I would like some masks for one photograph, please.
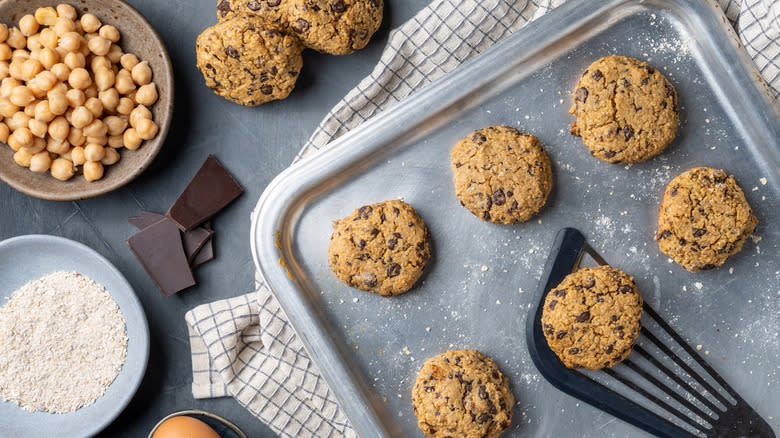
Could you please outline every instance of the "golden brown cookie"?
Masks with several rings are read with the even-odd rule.
[[[217,7],[217,16],[220,21],[232,18],[243,13],[254,14],[259,16],[270,22],[276,22],[286,28],[287,24],[285,11],[289,0],[218,0]]]
[[[456,196],[465,207],[481,219],[501,224],[509,224],[526,221],[539,211],[545,203],[552,186],[552,172],[549,158],[535,136],[521,133],[514,128],[507,126],[492,126],[477,130],[458,142],[451,151],[451,163]]]
[[[615,365],[627,357],[639,333],[643,301],[631,276],[615,268],[608,266],[600,266],[592,268],[583,268],[566,276],[563,281],[546,296],[541,320],[544,334],[551,349],[568,368],[586,368],[594,370]]]
[[[569,112],[578,118],[572,125],[570,133],[580,136],[595,157],[610,163],[630,163],[644,161],[660,153],[675,137],[679,121],[676,90],[662,74],[651,66],[636,59],[620,56],[609,56],[600,59],[591,64],[581,77],[575,88],[573,105]]]
[[[331,237],[328,253],[329,265],[338,278],[350,287],[387,296],[398,295],[408,291],[421,275],[431,254],[428,229],[423,221],[411,206],[399,200],[391,200],[376,204],[363,206],[355,210],[350,216],[333,222],[334,231]]]
[[[502,374],[495,362],[478,351],[470,350],[449,351],[428,359],[419,372],[412,393],[412,403],[419,427],[429,438],[494,438],[498,436],[511,425],[512,411],[514,397],[509,387],[508,378]]]
[[[286,98],[293,89],[302,66],[302,46],[298,40],[285,32],[278,24],[268,23],[261,18],[250,14],[240,14],[208,28],[197,38],[196,47],[198,68],[204,76],[207,86],[220,96],[239,104],[249,106],[255,106],[274,100]]]
[[[383,0],[287,0],[286,15],[292,31],[302,39],[305,46],[321,52],[337,55],[349,54],[364,47],[381,24],[383,11]]]
[[[656,237],[660,250],[692,273],[702,269],[711,269],[721,265],[732,255],[740,251],[745,241],[754,230],[758,222],[735,179],[722,170],[705,167],[697,167],[689,170],[674,178],[666,187],[659,210],[658,227]]]

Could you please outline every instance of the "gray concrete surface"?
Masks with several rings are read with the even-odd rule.
[[[215,0],[127,0],[152,22],[165,42],[174,66],[176,84],[174,120],[163,150],[149,169],[132,183],[112,193],[90,200],[60,203],[35,199],[17,192],[5,184],[0,184],[0,240],[24,234],[49,234],[62,236],[87,244],[109,259],[129,280],[143,304],[150,325],[151,351],[148,369],[140,389],[126,410],[101,436],[112,437],[144,437],[159,419],[174,411],[193,408],[207,410],[227,417],[254,438],[273,437],[273,433],[232,399],[194,400],[191,393],[190,347],[183,314],[200,304],[245,293],[252,289],[254,269],[249,247],[249,215],[258,198],[268,183],[291,162],[297,152],[330,108],[371,70],[379,58],[390,30],[404,22],[427,4],[427,0],[401,0],[386,2],[384,23],[367,48],[352,55],[339,57],[323,55],[308,51],[304,55],[304,68],[295,90],[289,99],[253,108],[245,108],[222,99],[206,88],[195,64],[194,42],[200,31],[216,22]],[[164,298],[124,243],[135,229],[125,221],[142,209],[164,212],[211,152],[231,171],[246,190],[244,195],[214,219],[217,258],[195,271],[199,285],[173,297]]]

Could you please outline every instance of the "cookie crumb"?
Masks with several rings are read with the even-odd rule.
[[[760,178],[759,180],[762,185],[766,185],[767,183],[767,179],[764,177]]]
[[[703,350],[701,349],[703,348],[701,344],[700,344],[696,346],[697,351]]]
[[[488,271],[489,270],[488,266],[484,265],[481,267],[481,271],[484,272]]]
[[[358,303],[359,301],[360,300],[356,297],[352,299],[353,303]]]
[[[695,286],[697,290],[701,290],[703,288],[703,284],[701,282],[697,282],[693,284],[695,285],[693,286]]]

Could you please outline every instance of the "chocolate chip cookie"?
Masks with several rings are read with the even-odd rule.
[[[676,91],[672,85],[658,70],[639,60],[621,56],[609,56],[600,59],[591,64],[581,77],[574,90],[574,103],[569,112],[577,117],[572,125],[570,133],[580,136],[595,157],[610,163],[630,163],[644,161],[660,153],[675,138],[679,120]]]
[[[255,106],[274,100],[286,98],[293,89],[302,66],[301,53],[303,49],[298,39],[286,33],[280,25],[268,22],[257,16],[243,13],[208,28],[196,38],[197,67],[203,75],[207,86],[220,96],[239,104],[249,106]]]
[[[758,222],[735,179],[722,170],[705,167],[697,167],[689,170],[674,178],[666,187],[659,210],[658,227],[656,237],[660,250],[692,273],[702,269],[711,269],[721,265],[732,255],[740,251],[745,241],[754,230]]]
[[[545,301],[541,320],[544,334],[550,347],[567,368],[586,368],[594,370],[612,366],[622,361],[628,356],[639,333],[643,301],[631,276],[615,268],[608,266],[599,266],[592,268],[583,268],[566,276],[560,284],[547,294]]]
[[[511,425],[512,411],[514,397],[509,388],[509,382],[492,359],[475,350],[449,351],[428,359],[419,372],[412,393],[412,403],[419,427],[429,438],[494,438],[498,436]]]
[[[340,220],[334,221],[334,231],[331,237],[328,254],[329,265],[338,278],[350,287],[387,296],[399,295],[408,291],[420,277],[431,254],[429,233],[425,224],[414,209],[406,203],[398,200],[391,200],[376,204],[363,206],[357,209],[350,215]]]
[[[285,11],[289,0],[218,0],[217,7],[217,16],[220,21],[232,18],[243,13],[255,14],[270,22],[277,22],[286,28],[286,16]]]
[[[337,55],[349,54],[364,47],[381,24],[383,12],[383,0],[287,0],[286,14],[291,30],[302,39],[305,46],[321,52]]]
[[[526,221],[539,211],[545,203],[552,186],[552,172],[549,158],[536,137],[529,134],[523,134],[514,128],[507,126],[493,126],[477,130],[458,142],[451,151],[451,163],[456,194],[462,205],[483,220],[501,224],[509,224]]]

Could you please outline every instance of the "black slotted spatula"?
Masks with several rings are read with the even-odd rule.
[[[549,347],[542,331],[541,316],[546,294],[560,283],[566,275],[579,269],[589,256],[592,264],[607,265],[606,261],[588,245],[584,236],[576,229],[564,228],[557,234],[537,292],[538,302],[527,320],[526,336],[531,357],[538,370],[556,388],[651,433],[661,437],[678,438],[700,437],[709,438],[775,438],[775,432],[725,381],[712,367],[645,302],[643,308],[640,334],[629,357],[618,365],[598,371],[567,369]]]

